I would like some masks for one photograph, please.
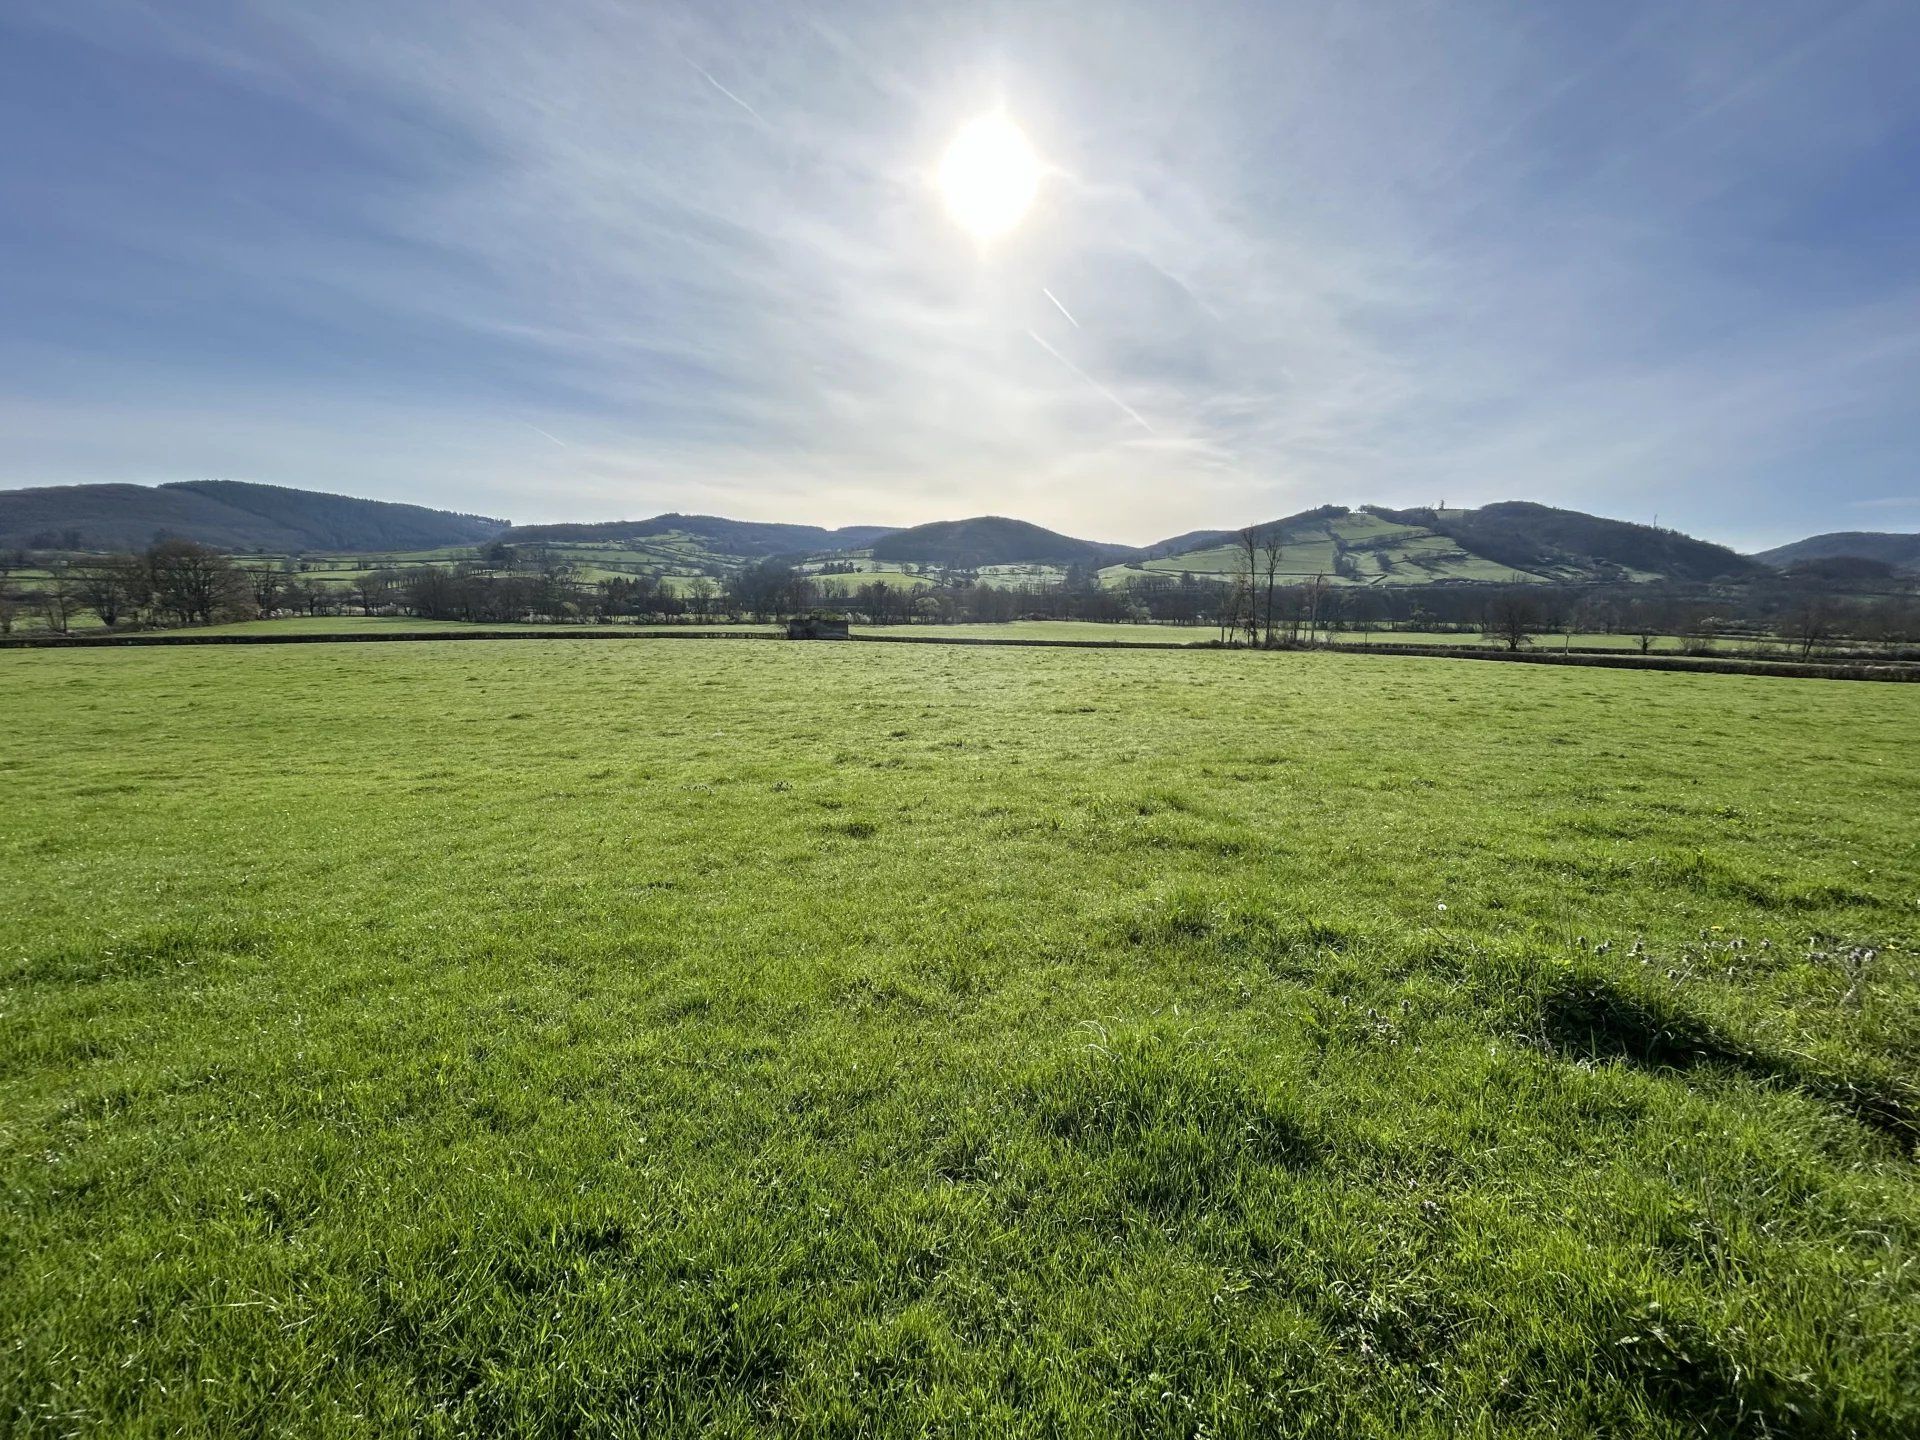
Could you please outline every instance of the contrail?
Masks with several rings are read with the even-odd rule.
[[[696,65],[692,67],[723,95],[763,124],[767,123],[758,111],[722,84],[711,73]]]
[[[1066,319],[1077,329],[1081,328],[1078,322],[1059,299],[1046,287],[1042,287],[1042,292],[1055,306]]]
[[[1150,434],[1157,434],[1153,427],[1136,411],[1110,390],[1085,372],[1034,331],[1028,330],[1030,338],[1092,388],[1102,395]]]
[[[561,448],[571,448],[562,440],[541,428],[533,425],[529,422],[522,422],[527,428],[549,440]]]

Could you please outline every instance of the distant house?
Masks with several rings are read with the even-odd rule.
[[[787,622],[786,635],[790,640],[846,640],[850,638],[848,621],[843,618],[812,616],[792,619]]]

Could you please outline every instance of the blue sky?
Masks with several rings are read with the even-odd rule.
[[[1753,548],[1827,529],[1920,530],[1920,7],[1909,0],[1598,3],[894,4],[151,0],[9,0],[0,31],[0,485],[237,477],[540,520],[636,517],[672,509],[842,525],[1008,513],[1091,537],[1137,542],[1326,503],[1467,504],[1518,497],[1666,524]],[[932,178],[950,136],[1002,106],[1047,163],[1037,202],[1012,235],[982,246],[951,221]]]

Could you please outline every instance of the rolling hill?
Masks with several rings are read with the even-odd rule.
[[[0,548],[54,550],[138,548],[161,536],[184,537],[229,550],[344,555],[475,548],[494,540],[566,551],[574,564],[596,573],[722,576],[768,558],[856,574],[893,574],[930,567],[978,572],[991,583],[1017,585],[1058,578],[1070,567],[1097,568],[1108,587],[1147,577],[1226,578],[1243,569],[1238,530],[1196,529],[1141,548],[1084,540],[1005,516],[980,516],[897,529],[883,526],[824,527],[669,512],[640,520],[525,525],[408,505],[241,482],[211,481],[149,486],[110,484],[0,491]],[[1522,583],[1742,582],[1776,574],[1777,568],[1846,556],[1920,568],[1920,536],[1852,533],[1822,535],[1752,557],[1669,530],[1527,502],[1500,502],[1473,509],[1399,509],[1326,505],[1256,526],[1283,539],[1277,578],[1287,583],[1318,577],[1343,585]]]
[[[244,482],[208,481],[159,485],[105,484],[34,488],[0,492],[0,548],[139,549],[159,538],[183,538],[226,549],[282,553],[414,550],[483,543],[507,529],[507,521],[416,506]]]
[[[937,564],[970,569],[1006,565],[1105,566],[1140,553],[1129,547],[1076,539],[1024,521],[996,516],[983,516],[961,520],[930,523],[891,533],[870,546],[873,559],[887,562]]]
[[[854,526],[832,529],[796,524],[739,521],[713,516],[666,513],[643,520],[518,526],[503,537],[511,543],[614,543],[673,535],[696,538],[715,554],[753,559],[859,549],[896,532],[891,526]]]
[[[1753,578],[1764,568],[1729,549],[1669,531],[1526,502],[1502,502],[1470,510],[1394,510],[1383,507],[1324,506],[1257,526],[1262,535],[1278,530],[1283,544],[1278,574],[1290,582],[1320,576],[1335,584],[1552,583],[1630,582],[1665,579],[1695,583]],[[1237,531],[1200,531],[1147,547],[1141,558],[1105,572],[1112,583],[1132,574],[1216,576],[1236,574],[1244,565]]]
[[[1801,562],[1846,557],[1877,561],[1902,569],[1920,570],[1920,535],[1879,532],[1831,532],[1810,537],[1756,554],[1751,558],[1768,565],[1782,568]]]

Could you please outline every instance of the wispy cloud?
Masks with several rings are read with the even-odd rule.
[[[998,510],[1125,540],[1264,517],[1310,503],[1540,498],[1760,543],[1823,527],[1833,504],[1886,509],[1920,438],[1920,260],[1897,239],[1920,221],[1899,148],[1920,120],[1899,56],[1920,39],[1920,17],[1897,4],[1541,9],[1521,23],[1470,7],[1066,6],[1003,11],[850,5],[800,20],[778,5],[341,3],[312,9],[245,0],[26,2],[13,36],[61,93],[100,97],[35,156],[0,160],[0,178],[25,197],[27,260],[5,272],[23,318],[0,337],[0,386],[22,428],[3,465],[11,483],[229,473],[570,519],[688,507],[839,523]],[[950,222],[931,183],[941,146],[963,120],[1004,103],[1051,169],[1028,223],[984,252]]]
[[[717,91],[756,120],[765,123],[764,119],[756,109],[717,80],[711,73],[696,65],[695,70]]]

